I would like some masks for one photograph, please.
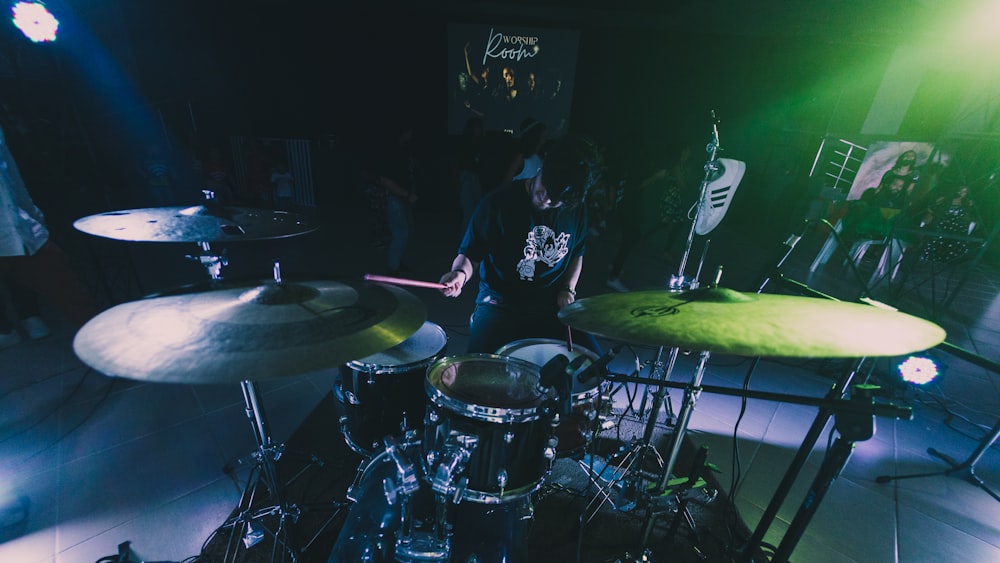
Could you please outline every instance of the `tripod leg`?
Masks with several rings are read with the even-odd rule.
[[[933,448],[928,448],[927,452],[931,455],[940,459],[949,465],[951,469],[916,474],[898,475],[883,475],[876,478],[876,483],[885,483],[896,480],[934,476],[958,476],[983,490],[1000,503],[1000,495],[986,486],[984,482],[975,474],[975,466],[985,453],[997,440],[1000,435],[1000,420],[998,420],[988,435],[983,438],[977,448],[964,462],[958,463],[952,458]]]
[[[763,540],[766,533],[776,517],[782,505],[804,466],[807,459],[832,414],[829,409],[820,409],[816,416],[795,456],[789,465],[776,491],[760,519],[751,537],[745,544],[739,562],[744,563],[749,563]],[[828,392],[826,398],[831,399],[841,398],[855,376],[861,364],[859,363],[856,369],[843,375]]]
[[[852,441],[839,437],[834,443],[823,462],[815,479],[796,515],[792,521],[771,561],[781,563],[787,562],[789,557],[800,539],[833,481],[840,473],[847,462],[854,446]]]

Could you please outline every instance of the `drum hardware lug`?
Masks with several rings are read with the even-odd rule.
[[[428,410],[426,417],[427,422],[433,423],[437,423],[440,419],[440,415],[436,411],[432,410]]]
[[[396,465],[397,469],[397,474],[401,481],[401,485],[397,488],[405,495],[409,495],[419,490],[420,484],[415,467],[399,449],[394,438],[390,437],[385,437],[385,450]]]
[[[504,438],[504,442],[508,444],[512,443],[515,436],[513,432],[509,431],[507,431],[504,435],[503,440]]]
[[[533,504],[529,496],[526,501],[518,506],[516,510],[516,514],[519,520],[532,520],[534,515],[534,509]]]
[[[555,413],[552,418],[550,425],[554,428],[560,425],[561,422],[559,413]]]
[[[600,415],[605,416],[610,416],[613,411],[613,401],[611,396],[602,394],[599,399],[601,405],[599,409]]]
[[[404,433],[401,444],[404,448],[415,445],[419,443],[419,431],[416,429],[404,429]]]
[[[440,462],[435,471],[431,484],[433,490],[447,496],[451,496],[457,485],[453,482],[455,478],[464,468],[465,464],[471,456],[471,450],[478,444],[478,437],[458,434],[452,436],[445,448],[440,454]]]
[[[410,427],[409,422],[408,412],[405,410],[403,410],[400,422],[399,429],[405,436],[407,432]]]
[[[394,506],[398,499],[399,489],[392,478],[384,478],[382,483],[383,485],[383,493],[387,502],[390,506]]]
[[[361,405],[361,401],[360,401],[355,393],[349,390],[344,389],[344,396],[348,403],[356,406]]]
[[[557,455],[558,437],[554,436],[547,441],[546,446],[543,451],[543,454],[546,460],[551,461],[555,459]]]
[[[458,482],[454,488],[454,491],[451,499],[452,503],[456,504],[460,503],[468,485],[468,477],[463,477],[458,480]]]
[[[466,460],[471,454],[471,450],[474,450],[478,444],[479,440],[478,436],[463,434],[456,434],[450,437],[461,449],[466,450]]]
[[[497,484],[499,488],[503,491],[508,481],[508,474],[506,469],[500,469],[497,475]]]

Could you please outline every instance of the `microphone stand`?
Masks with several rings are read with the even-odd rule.
[[[716,163],[717,153],[721,150],[719,142],[718,121],[714,109],[711,113],[712,127],[712,138],[706,149],[709,155],[709,159],[704,166],[705,173],[699,189],[699,196],[696,206],[696,212],[691,224],[677,274],[671,276],[668,287],[672,290],[683,290],[688,283],[685,277],[685,272],[692,246],[698,220],[706,204],[707,189],[714,174],[720,169]]]

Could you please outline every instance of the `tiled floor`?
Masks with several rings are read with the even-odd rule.
[[[73,331],[48,311],[53,337],[0,350],[0,494],[28,501],[24,528],[3,527],[0,562],[89,563],[116,553],[120,543],[129,541],[135,561],[179,561],[197,555],[212,531],[223,523],[239,498],[245,471],[231,478],[221,471],[224,464],[255,449],[239,385],[155,383],[105,377],[82,364],[72,352]],[[948,368],[943,382],[923,391],[908,391],[896,401],[914,406],[913,420],[878,419],[874,438],[858,443],[842,475],[834,481],[792,555],[792,560],[815,562],[882,561],[1000,561],[1000,503],[958,476],[936,476],[875,483],[878,475],[939,471],[948,467],[926,453],[929,446],[964,461],[1000,415],[1000,376],[959,358],[944,355]],[[740,397],[701,393],[687,432],[696,442],[710,445],[709,460],[720,468],[720,483],[738,482],[737,505],[752,529],[769,503],[789,463],[817,415],[815,406],[750,399],[742,416]],[[364,272],[380,272],[384,251],[364,245],[365,225],[359,210],[345,210],[324,219],[319,232],[281,240],[236,244],[227,249],[231,265],[224,273],[228,279],[269,278],[273,258],[281,259],[286,280],[308,273],[355,280]],[[198,265],[183,258],[196,249],[183,244],[129,244],[72,235],[66,246],[87,250],[77,253],[89,283],[108,282],[111,295],[141,295],[206,279]],[[947,329],[951,343],[996,361],[1000,335],[997,268],[980,268],[938,322]],[[321,372],[261,382],[261,399],[274,441],[283,442],[332,386],[333,368]],[[756,366],[749,388],[819,399],[851,364],[845,361],[766,360]],[[770,257],[760,249],[776,246],[724,221],[717,231],[702,272],[714,272],[717,264],[725,265],[722,285],[743,289]],[[449,266],[459,228],[441,217],[422,215],[409,257],[413,278],[433,280]],[[836,260],[809,278],[808,267],[823,236],[816,234],[805,237],[782,268],[789,277],[846,300],[857,296]],[[449,300],[429,289],[412,289],[428,307],[428,319],[447,330],[449,353],[462,353],[471,295]],[[777,546],[801,504],[827,447],[829,422],[763,541]],[[679,262],[663,256],[657,243],[647,240],[628,260],[624,282],[635,288],[660,287]],[[591,242],[580,297],[606,292],[602,278],[616,237],[612,229]],[[751,362],[747,357],[711,356],[702,384],[740,388]],[[1000,489],[1000,453],[993,446],[977,461],[976,474],[995,490]],[[695,358],[682,355],[670,379],[689,382]],[[911,294],[899,302],[908,310],[928,307]],[[641,361],[650,360],[657,350],[634,346]],[[681,392],[670,391],[672,409],[678,411]],[[611,367],[628,371],[627,360],[616,360]]]

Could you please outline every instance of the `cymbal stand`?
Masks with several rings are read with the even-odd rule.
[[[663,467],[664,461],[662,456],[651,442],[660,410],[665,402],[666,386],[659,386],[653,394],[653,401],[645,427],[642,439],[634,444],[626,458],[630,455],[635,457],[635,465],[638,469],[634,472],[625,472],[625,489],[631,493],[631,502],[622,510],[633,508],[637,502],[641,491],[646,489],[642,486],[646,464],[649,455],[653,456],[658,470]],[[679,348],[671,348],[668,357],[665,370],[661,361],[663,347],[659,347],[653,366],[652,375],[654,379],[666,381],[670,376],[675,366],[679,352]]]
[[[236,562],[240,539],[247,550],[264,539],[265,533],[274,540],[270,561],[275,561],[280,546],[283,561],[285,553],[289,554],[291,562],[297,561],[297,551],[289,544],[288,525],[296,523],[301,511],[297,506],[288,502],[285,497],[283,484],[278,476],[275,463],[283,454],[285,446],[273,443],[269,433],[267,421],[259,400],[256,383],[250,380],[242,380],[241,385],[244,396],[247,416],[253,428],[257,449],[252,455],[256,461],[249,476],[239,503],[239,513],[224,524],[223,528],[232,528],[224,561]],[[273,504],[257,509],[252,508],[262,485]],[[278,515],[278,525],[274,530],[258,521],[265,517]]]
[[[185,256],[187,259],[198,262],[205,268],[209,276],[213,280],[221,280],[222,276],[221,271],[223,267],[228,266],[228,259],[224,248],[221,253],[216,253],[212,251],[210,243],[205,241],[197,242],[201,251],[198,255],[190,254]]]
[[[720,149],[718,129],[718,120],[713,109],[711,113],[712,123],[712,137],[706,149],[710,157],[704,166],[705,174],[699,188],[699,197],[695,207],[695,216],[693,217],[678,270],[676,274],[671,276],[668,287],[673,290],[681,290],[689,287],[693,289],[697,288],[697,277],[693,285],[684,277],[699,218],[707,204],[708,185],[719,170],[719,166],[716,162],[718,153]]]
[[[615,506],[616,511],[630,511],[637,505],[638,493],[643,489],[641,485],[643,469],[648,456],[653,456],[658,468],[663,466],[663,458],[651,442],[657,416],[664,399],[664,386],[659,386],[654,394],[653,405],[641,440],[633,440],[631,446],[621,457],[620,461],[614,465],[609,464],[598,467],[592,457],[590,462],[580,461],[588,476],[589,484],[595,486],[597,492],[585,508],[580,519],[580,531],[588,523],[607,502],[615,503],[610,492],[620,485],[627,502]],[[668,379],[676,361],[679,350],[675,348],[671,349],[665,369],[662,361],[663,347],[660,347],[653,362],[649,380],[660,382]]]
[[[213,280],[222,280],[221,271],[223,267],[228,266],[228,259],[224,248],[221,253],[213,253],[209,241],[199,241],[198,244],[201,251],[198,255],[186,255],[187,259],[198,262],[205,268],[209,276]],[[203,189],[204,203],[206,207],[211,206],[217,203],[215,193],[211,190]]]
[[[645,553],[654,526],[656,513],[656,499],[662,499],[668,483],[673,474],[689,421],[701,392],[701,384],[707,362],[710,355],[709,351],[702,351],[691,382],[689,386],[685,388],[683,403],[673,432],[670,437],[670,449],[668,457],[655,488],[651,492],[650,501],[646,511],[645,522],[640,540],[639,553]]]

